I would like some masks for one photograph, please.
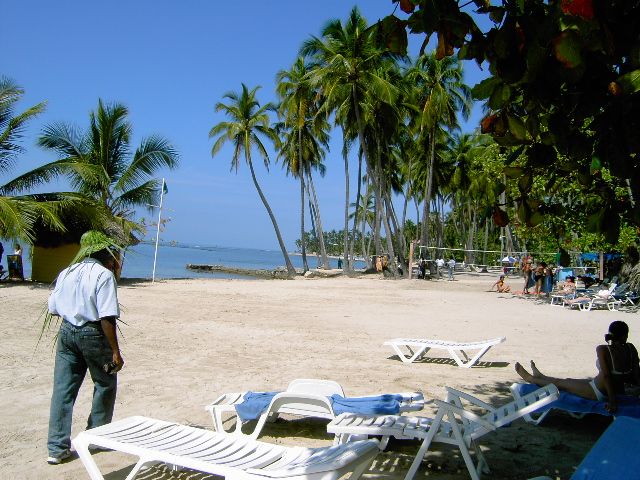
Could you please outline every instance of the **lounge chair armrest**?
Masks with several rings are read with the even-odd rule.
[[[242,401],[245,392],[233,392],[231,393],[225,393],[209,404],[205,406],[205,410],[210,411],[215,407],[231,405],[234,405]]]
[[[481,416],[470,411],[453,404],[439,400],[434,400],[439,409],[442,409],[456,416],[460,417],[463,421],[467,421],[475,424],[480,425],[488,430],[493,431],[497,429],[496,426]]]
[[[475,406],[480,407],[489,411],[493,411],[496,409],[492,406],[482,401],[476,397],[466,393],[450,387],[445,387],[447,392],[447,399],[446,401],[450,403],[455,402],[456,405],[461,406],[460,400],[463,399]],[[458,402],[454,401],[458,398]]]

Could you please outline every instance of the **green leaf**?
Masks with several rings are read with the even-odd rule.
[[[508,167],[504,167],[503,172],[508,178],[517,178],[521,176],[525,170],[521,167],[512,167],[506,166]]]
[[[565,31],[554,39],[554,53],[557,60],[565,67],[571,69],[575,68],[582,64],[581,46],[575,34],[571,32]]]
[[[640,91],[640,69],[638,69],[621,76],[617,79],[616,83],[620,85],[626,94],[636,93],[636,92]]]
[[[519,147],[511,152],[507,157],[505,161],[505,165],[510,165],[516,160],[517,160],[524,150],[525,146],[519,146]]]
[[[544,219],[544,215],[537,211],[531,214],[527,223],[528,226],[533,227],[542,223],[543,223]]]
[[[597,156],[593,156],[592,159],[590,167],[590,174],[593,175],[601,171],[602,168],[602,164],[600,160]]]
[[[489,98],[493,92],[497,87],[501,85],[500,79],[495,77],[489,77],[474,86],[471,91],[473,98],[479,100]]]
[[[489,16],[492,21],[497,24],[501,23],[503,18],[505,14],[505,9],[500,7],[491,7],[490,11]]]
[[[533,183],[533,176],[529,173],[520,176],[518,180],[518,187],[521,192],[527,194],[525,193],[529,192]]]
[[[523,121],[520,118],[513,115],[507,115],[507,119],[510,131],[513,136],[517,139],[523,141],[527,141],[527,131]]]

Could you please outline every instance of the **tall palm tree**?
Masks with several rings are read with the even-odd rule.
[[[215,107],[215,111],[223,111],[230,121],[223,121],[212,127],[209,133],[209,138],[217,137],[211,151],[212,158],[216,155],[227,141],[232,142],[234,149],[231,161],[231,169],[237,172],[242,152],[250,171],[254,185],[274,227],[275,233],[285,261],[289,277],[294,277],[296,273],[285,247],[276,219],[268,202],[257,180],[252,160],[252,152],[255,148],[263,159],[265,167],[269,167],[269,156],[261,137],[271,140],[277,145],[278,141],[277,135],[271,126],[267,110],[274,107],[269,103],[261,106],[255,94],[260,87],[256,87],[251,90],[243,82],[241,92],[227,92],[222,98],[229,99],[228,103],[218,102]]]
[[[407,72],[410,82],[416,86],[416,105],[420,112],[417,117],[417,126],[422,144],[429,147],[428,168],[426,177],[421,238],[422,245],[426,246],[429,238],[429,222],[433,182],[433,173],[436,156],[436,144],[438,140],[438,130],[443,129],[454,130],[458,128],[457,114],[461,112],[465,120],[469,116],[471,105],[471,97],[470,90],[463,82],[462,68],[455,57],[448,57],[438,60],[435,53],[421,55]]]
[[[128,109],[120,103],[106,104],[100,99],[96,110],[90,113],[89,129],[82,133],[69,124],[57,123],[46,126],[38,140],[38,145],[59,155],[59,159],[39,167],[18,177],[4,187],[11,191],[27,190],[58,177],[66,177],[75,191],[108,212],[111,224],[104,226],[106,230],[128,240],[130,232],[141,228],[131,220],[136,207],[148,207],[158,202],[162,182],[154,176],[160,168],[176,168],[179,161],[178,154],[167,140],[159,136],[153,135],[143,140],[132,154],[131,147],[132,123],[127,119]]]
[[[15,191],[11,186],[11,180],[8,184],[0,186],[0,237],[7,238],[20,238],[33,242],[33,227],[38,220],[51,229],[61,231],[65,228],[59,217],[60,212],[72,209],[83,210],[86,206],[86,202],[72,194],[64,194],[14,195]],[[24,94],[24,90],[8,77],[0,77],[0,178],[11,171],[17,161],[18,154],[25,152],[19,142],[28,121],[44,111],[46,103],[42,102],[20,113],[15,113],[15,106]]]
[[[314,37],[304,42],[300,51],[302,55],[313,59],[317,63],[308,76],[311,85],[319,89],[323,98],[321,113],[328,115],[335,112],[336,122],[342,126],[344,143],[343,156],[345,163],[345,210],[344,243],[345,265],[347,271],[351,271],[352,267],[349,255],[348,229],[349,203],[348,160],[346,149],[352,134],[357,135],[367,163],[369,164],[368,153],[365,144],[364,131],[365,125],[363,117],[368,99],[374,97],[392,103],[396,95],[396,88],[380,74],[379,66],[386,54],[377,47],[373,32],[367,28],[367,22],[355,6],[351,11],[348,19],[344,26],[340,20],[336,19],[329,21],[322,30],[320,38]]]
[[[301,208],[301,246],[304,270],[308,270],[306,255],[304,220],[305,186],[305,177],[309,178],[309,182],[312,187],[312,169],[320,164],[324,168],[321,162],[328,147],[328,123],[324,116],[318,116],[317,91],[305,80],[309,69],[303,57],[298,57],[291,69],[279,71],[276,77],[276,90],[281,101],[278,112],[283,121],[284,132],[287,137],[280,150],[280,155],[287,165],[287,170],[300,180]],[[325,245],[319,206],[315,197],[309,199],[314,204],[315,223],[323,268],[330,269]]]

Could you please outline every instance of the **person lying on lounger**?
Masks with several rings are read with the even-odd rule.
[[[519,363],[515,363],[515,371],[526,381],[542,387],[552,383],[559,389],[588,399],[606,402],[605,408],[612,414],[617,410],[616,394],[625,394],[625,384],[640,385],[640,363],[636,347],[627,341],[629,329],[627,323],[620,321],[614,321],[610,326],[605,338],[606,344],[596,346],[598,375],[592,379],[564,379],[546,376],[539,371],[533,361],[531,361],[531,374]]]
[[[495,287],[497,292],[500,293],[506,293],[510,292],[510,288],[511,287],[506,284],[505,283],[505,277],[504,275],[500,275],[499,279],[493,284],[490,290],[491,290]]]

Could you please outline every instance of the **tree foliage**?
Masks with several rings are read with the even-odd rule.
[[[581,205],[588,228],[595,233],[603,233],[610,243],[615,242],[624,223],[640,226],[640,169],[640,138],[637,134],[640,126],[640,3],[635,0],[598,1],[594,0],[503,0],[500,5],[493,5],[487,0],[460,3],[453,0],[394,0],[408,16],[405,20],[391,15],[378,24],[378,38],[390,48],[402,53],[406,50],[406,32],[424,35],[423,49],[432,35],[437,35],[436,58],[453,55],[457,51],[457,57],[488,65],[490,76],[473,88],[474,97],[484,100],[488,111],[481,123],[482,131],[491,134],[498,144],[513,151],[507,162],[507,169],[517,159],[521,159],[517,169],[507,170],[512,177],[519,179],[518,216],[523,223],[533,225],[541,222],[543,217],[561,209],[550,194],[543,202],[532,198],[530,188],[535,178],[544,177],[547,192],[560,188],[573,176],[577,179],[581,195],[590,199]],[[474,7],[473,15],[467,10]]]

